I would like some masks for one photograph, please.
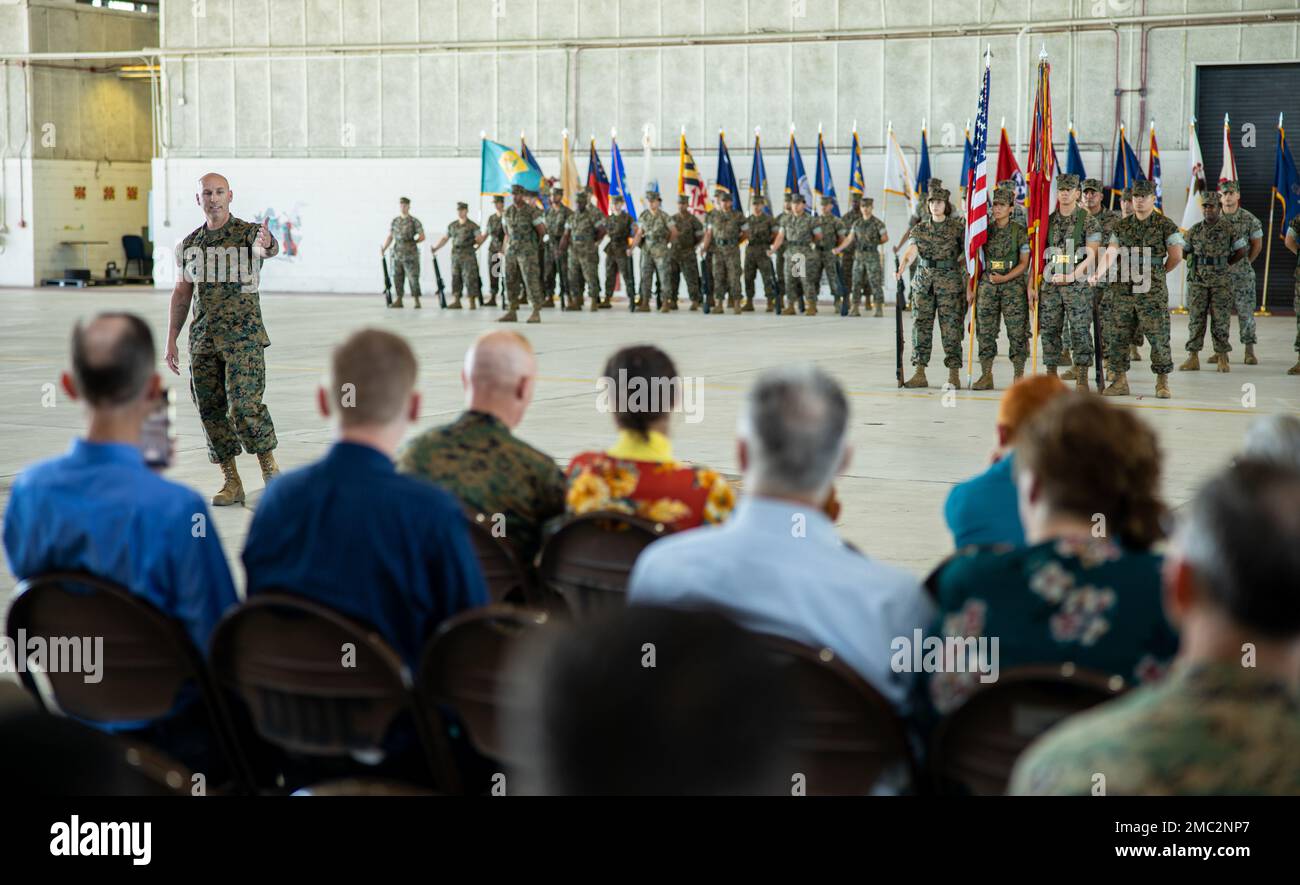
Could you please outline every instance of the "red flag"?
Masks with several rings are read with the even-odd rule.
[[[593,136],[590,147],[587,185],[593,201],[604,215],[609,215],[609,181],[597,151]]]
[[[995,184],[1009,179],[1016,181],[1016,201],[1024,202],[1026,195],[1026,183],[1025,178],[1019,167],[1009,142],[1005,125],[1001,130],[1001,139],[999,147]]]
[[[1037,287],[1042,278],[1044,255],[1047,245],[1048,223],[1052,208],[1052,192],[1055,176],[1055,154],[1052,143],[1052,132],[1050,90],[1050,66],[1045,57],[1040,55],[1037,90],[1034,103],[1034,117],[1031,131],[1028,164],[1029,170],[1028,193],[1026,204],[1031,251],[1032,270],[1031,285]]]

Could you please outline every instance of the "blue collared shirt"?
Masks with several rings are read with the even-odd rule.
[[[441,621],[461,611],[488,603],[487,592],[461,509],[452,497],[428,481],[397,473],[389,456],[369,446],[338,441],[321,461],[278,477],[268,485],[251,525],[243,553],[249,595],[276,590],[304,596],[372,626],[390,642],[414,671],[424,643]]]
[[[4,543],[11,571],[20,579],[54,571],[85,571],[123,586],[180,621],[201,651],[224,611],[238,601],[215,526],[203,498],[192,490],[168,480],[148,469],[138,449],[130,444],[90,442],[77,438],[65,455],[39,463],[25,470],[14,483],[4,522]]]
[[[900,635],[909,639],[933,617],[933,607],[914,577],[851,550],[839,538],[830,520],[819,510],[769,498],[745,496],[726,524],[689,530],[655,541],[637,559],[630,581],[629,600],[632,604],[722,608],[748,630],[782,636],[817,647],[828,647],[900,709],[905,709],[913,676],[891,669],[891,642]]]
[[[1025,537],[1019,514],[1016,488],[1013,475],[1013,454],[1008,454],[980,474],[954,487],[945,502],[944,518],[953,537],[956,550],[973,545],[1007,544],[1017,547],[1025,547]]]

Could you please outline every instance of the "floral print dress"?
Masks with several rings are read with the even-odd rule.
[[[608,453],[586,452],[575,457],[569,466],[566,502],[568,513],[576,514],[605,510],[625,513],[665,524],[676,530],[724,522],[735,507],[735,493],[725,479],[717,471],[672,460],[652,461],[611,457]]]

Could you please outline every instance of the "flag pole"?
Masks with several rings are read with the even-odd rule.
[[[1276,175],[1274,185],[1271,189],[1270,209],[1268,231],[1266,238],[1266,258],[1263,282],[1263,294],[1260,308],[1254,312],[1256,316],[1271,316],[1271,313],[1267,310],[1268,286],[1271,256],[1273,221],[1277,198]],[[1284,142],[1283,114],[1279,113],[1278,129],[1280,142],[1279,153],[1281,153],[1281,146]]]

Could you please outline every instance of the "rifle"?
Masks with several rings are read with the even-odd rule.
[[[387,305],[391,306],[392,302],[392,285],[389,271],[387,255],[381,257],[382,267],[383,265],[384,287],[383,293]]]
[[[849,309],[848,305],[849,295],[845,288],[842,271],[838,256],[831,255],[831,259],[834,266],[836,280],[840,294],[840,316],[844,317],[848,315]]]
[[[896,293],[896,374],[897,386],[901,388],[904,384],[903,349],[904,345],[903,324],[903,313],[906,296],[904,288],[904,282],[901,277],[897,280]]]
[[[433,265],[435,273],[436,283],[440,306],[443,310],[447,307],[445,294],[445,286],[437,256],[433,254]]]
[[[783,301],[784,295],[783,286],[783,282],[776,271],[774,259],[767,258],[769,265],[772,269],[775,286],[776,303],[775,308],[778,315],[783,311]]]
[[[555,264],[556,272],[559,277],[561,302],[560,307],[561,311],[569,310],[570,296],[569,283],[563,255],[557,243],[554,249],[554,256],[553,260]]]
[[[624,281],[626,285],[629,303],[629,311],[634,312],[637,307],[637,298],[636,287],[634,279],[635,275],[635,268],[634,257],[631,251],[626,251],[625,254],[628,259],[627,266],[629,271],[625,276]]]
[[[708,253],[700,258],[700,280],[703,305],[703,311],[706,315],[711,313],[712,289],[713,288],[710,263]]]
[[[662,281],[658,269],[657,263],[654,264],[654,288],[655,306],[657,310],[661,310],[663,305],[662,292]]]

